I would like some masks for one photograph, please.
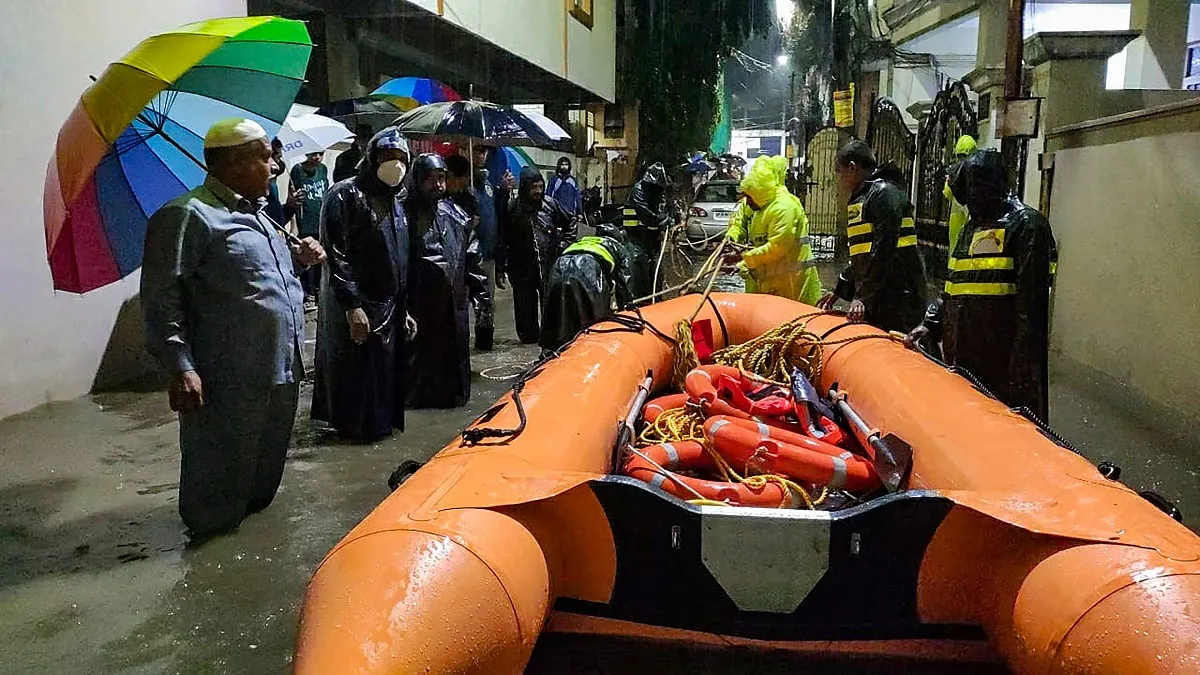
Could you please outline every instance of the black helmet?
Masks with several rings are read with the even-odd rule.
[[[661,162],[655,162],[646,169],[643,175],[642,179],[645,183],[663,188],[667,187],[667,176],[665,168]]]
[[[627,236],[624,228],[611,223],[603,222],[597,222],[594,227],[596,234],[599,236],[613,239],[623,244],[627,242]]]
[[[448,167],[445,160],[440,155],[433,153],[424,153],[417,158],[413,163],[412,168],[413,180],[416,185],[420,185],[428,176],[432,172],[436,170],[448,172]]]

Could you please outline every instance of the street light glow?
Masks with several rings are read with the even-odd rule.
[[[781,67],[785,66],[789,63],[790,57],[788,54],[778,54],[776,61],[777,65]]]
[[[786,33],[789,29],[796,9],[795,0],[775,0],[775,6],[777,17],[782,26],[782,30]]]

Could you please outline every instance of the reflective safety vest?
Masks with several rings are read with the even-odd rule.
[[[612,253],[603,244],[603,238],[596,236],[586,236],[566,248],[563,253],[566,254],[580,252],[593,254],[597,256],[607,263],[610,271],[615,268],[615,260]]]
[[[863,222],[862,203],[848,205],[847,218],[847,232],[850,256],[855,256],[872,252],[874,237],[874,224],[869,222]],[[915,247],[918,243],[917,234],[914,219],[906,216],[902,220],[896,248]]]
[[[973,232],[965,256],[954,258],[950,275],[945,283],[944,290],[947,295],[1005,296],[1017,294],[1014,258],[1005,251],[1005,228],[994,228]]]
[[[626,227],[636,227],[642,224],[636,209],[629,207],[624,207],[622,210],[622,225]]]

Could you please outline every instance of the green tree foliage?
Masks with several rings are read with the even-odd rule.
[[[639,164],[680,161],[689,151],[708,146],[719,111],[717,92],[718,78],[724,59],[751,34],[768,29],[774,19],[773,0],[623,0],[624,31],[622,77],[624,99],[639,104]]]

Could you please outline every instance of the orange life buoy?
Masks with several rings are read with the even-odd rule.
[[[806,430],[794,422],[779,417],[756,416],[747,411],[741,410],[722,398],[718,390],[718,383],[721,377],[741,379],[744,374],[736,368],[718,365],[709,365],[696,368],[689,372],[685,379],[685,389],[691,402],[698,404],[706,417],[717,416],[725,416],[766,423],[771,426],[804,434]]]
[[[643,407],[643,417],[644,421],[651,424],[655,422],[659,415],[668,410],[685,407],[689,399],[687,393],[680,393],[661,396],[650,401]]]
[[[724,502],[731,505],[773,508],[793,506],[793,495],[784,486],[774,481],[757,486],[738,483],[706,480],[681,475],[674,472],[681,469],[704,470],[716,470],[716,465],[708,452],[699,442],[687,441],[650,446],[637,450],[668,470],[666,475],[643,458],[632,452],[625,466],[625,474],[653,485],[681,499],[692,500],[699,494],[705,499]]]
[[[791,434],[786,441],[768,425],[758,426],[754,422],[723,416],[708,418],[704,424],[705,434],[721,456],[737,470],[750,466],[764,472],[780,474],[803,481],[858,492],[868,492],[880,487],[880,480],[872,465],[865,459],[830,444],[798,434]]]

